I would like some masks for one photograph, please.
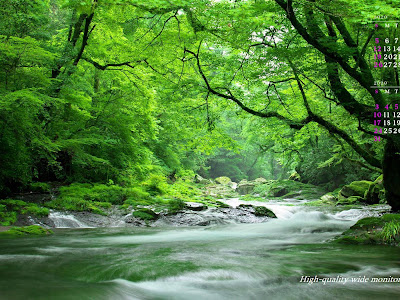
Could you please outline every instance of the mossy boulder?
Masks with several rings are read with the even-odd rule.
[[[155,220],[158,218],[158,214],[156,213],[152,210],[148,208],[137,208],[132,214],[133,216],[141,219],[146,221]]]
[[[332,193],[328,193],[324,195],[320,198],[320,199],[325,202],[336,202],[338,200],[336,195]]]
[[[273,197],[281,197],[289,193],[289,190],[284,186],[276,186],[271,188],[269,194]]]
[[[240,183],[237,187],[236,191],[241,195],[245,195],[253,193],[254,189],[256,185],[257,184],[255,184],[251,182],[247,182],[247,181],[243,183]]]
[[[366,192],[365,191],[364,199],[367,204],[376,204],[380,203],[380,197],[382,188],[380,188],[378,184],[371,184]]]
[[[327,192],[326,190],[321,187],[296,181],[290,180],[268,180],[266,183],[255,186],[253,193],[258,194],[263,197],[275,197],[288,198],[305,199],[309,200],[318,199]]]
[[[362,202],[368,204],[376,204],[381,203],[384,199],[383,177],[379,176],[374,182],[368,181],[355,181],[345,186],[339,191],[338,196],[338,204],[353,204],[357,196],[357,201]]]
[[[257,178],[254,180],[255,185],[256,184],[263,184],[267,182],[267,180],[265,178],[261,177]]]
[[[274,218],[277,218],[275,214],[269,209],[265,207],[261,206],[258,206],[254,207],[254,215],[258,216]]]
[[[348,205],[359,204],[363,202],[364,200],[364,198],[359,196],[353,196],[347,197],[347,198],[340,195],[339,194],[338,200],[336,203],[336,205]]]
[[[355,181],[347,185],[346,185],[340,190],[339,194],[344,197],[348,197],[355,196],[364,197],[364,196],[366,192],[373,183],[374,182],[368,181]]]
[[[206,179],[201,176],[197,174],[194,177],[194,182],[196,183],[202,184],[204,185],[209,184],[212,182],[208,179]]]
[[[366,191],[364,196],[366,204],[372,204],[385,203],[385,190],[383,186],[383,175],[380,175],[369,187],[367,191]]]
[[[32,226],[17,227],[13,227],[6,231],[2,232],[0,232],[0,236],[3,237],[9,237],[28,236],[30,235],[35,236],[43,236],[53,234],[53,231],[49,229],[44,228],[38,225],[30,225]]]
[[[240,209],[245,210],[254,214],[255,216],[262,217],[276,218],[276,215],[269,209],[263,206],[255,206],[248,204],[241,204],[236,208]]]
[[[369,217],[361,219],[354,225],[350,229],[346,231],[340,236],[336,238],[333,242],[335,243],[352,244],[390,244],[396,239],[394,238],[399,238],[400,220],[400,214],[385,214],[380,217]],[[397,229],[397,231],[392,229]]]
[[[215,182],[219,184],[226,185],[228,185],[231,181],[232,180],[228,177],[226,176],[223,176],[215,178]]]

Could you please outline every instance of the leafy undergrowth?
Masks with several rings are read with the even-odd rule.
[[[75,183],[68,186],[64,186],[59,189],[59,195],[54,199],[46,203],[46,207],[58,210],[81,211],[87,211],[99,214],[105,215],[107,209],[114,205],[120,205],[121,209],[151,207],[153,211],[158,212],[165,211],[171,215],[185,208],[185,202],[200,202],[208,206],[227,207],[224,203],[218,201],[211,197],[205,197],[200,187],[187,178],[179,178],[173,184],[167,183],[165,176],[153,174],[146,180],[135,185],[135,187],[124,187],[112,184],[103,184]],[[149,220],[151,218],[142,211],[139,211],[135,214],[143,219]]]
[[[334,240],[335,243],[354,244],[386,244],[399,246],[400,240],[400,214],[386,214],[380,217],[368,217],[360,220],[348,230],[346,231],[340,236]]]
[[[20,200],[8,199],[0,200],[0,225],[4,226],[8,226],[13,224],[17,221],[17,217],[19,214],[26,215],[30,215],[40,217],[46,217],[49,213],[49,208],[41,207],[34,203],[28,203],[24,201]]]
[[[124,188],[120,186],[114,185],[79,183],[75,183],[68,186],[64,186],[60,188],[58,197],[46,203],[45,205],[50,208],[59,210],[80,211],[87,211],[103,215],[107,214],[102,210],[109,208],[113,205],[123,204],[125,200],[133,198],[138,199],[149,197],[149,195],[140,189],[134,188]]]
[[[30,225],[32,226],[18,227],[13,227],[6,231],[2,232],[0,232],[0,237],[6,238],[24,236],[31,236],[29,235],[36,236],[43,236],[53,234],[53,231],[49,229],[46,229],[38,225]]]

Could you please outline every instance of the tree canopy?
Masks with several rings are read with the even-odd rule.
[[[398,36],[398,27],[376,28],[373,22],[379,15],[397,21],[400,1],[375,0],[367,4],[361,0],[341,1],[303,0],[199,1],[73,0],[50,0],[44,1],[4,0],[0,5],[0,166],[0,189],[6,193],[36,181],[83,181],[106,182],[110,180],[123,184],[132,184],[158,172],[170,177],[189,170],[209,176],[229,175],[237,179],[261,176],[273,178],[297,171],[305,181],[336,186],[355,177],[376,176],[383,171],[387,199],[394,209],[400,209],[400,187],[397,183],[400,176],[399,142],[396,136],[384,136],[381,142],[374,141],[374,127],[371,119],[376,105],[394,104],[398,97],[370,89],[376,81],[385,80],[399,86],[398,68],[374,68],[372,60],[374,39]]]

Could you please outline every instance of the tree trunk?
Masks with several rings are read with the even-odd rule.
[[[392,140],[388,140],[385,146],[384,156],[383,161],[383,174],[384,182],[383,180],[384,187],[386,191],[386,197],[387,203],[391,206],[393,211],[400,211],[400,145]]]

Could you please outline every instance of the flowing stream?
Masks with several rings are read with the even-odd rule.
[[[0,240],[0,299],[191,299],[393,299],[400,299],[400,282],[352,282],[354,278],[360,281],[375,278],[400,278],[400,251],[397,247],[377,246],[334,245],[325,242],[340,234],[362,217],[377,214],[373,208],[342,211],[330,211],[298,205],[300,201],[256,203],[267,206],[279,217],[264,223],[250,224],[234,224],[194,227],[122,228],[83,228],[55,229],[56,234],[47,237]],[[66,215],[53,215],[54,219],[63,223],[61,227],[86,227]],[[302,277],[308,282],[300,282],[302,276],[318,277],[322,280],[311,284],[309,277]],[[236,199],[226,200],[232,207],[243,203]]]

